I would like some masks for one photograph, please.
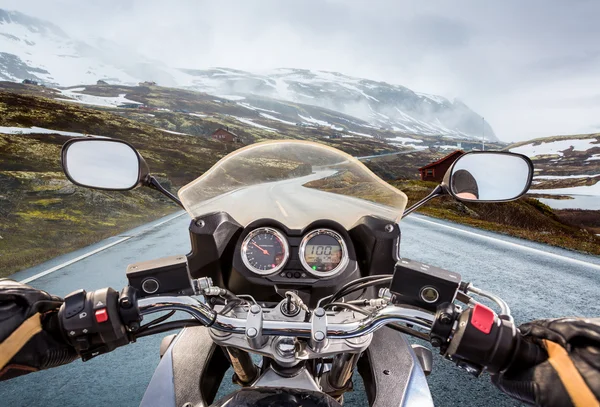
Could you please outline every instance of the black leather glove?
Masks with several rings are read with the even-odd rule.
[[[533,366],[527,366],[515,361],[507,371],[492,377],[492,382],[508,395],[528,404],[545,407],[584,407],[600,407],[600,318],[585,319],[581,318],[561,318],[535,321],[521,325],[520,329],[526,340],[530,341],[544,348],[548,354],[548,360]]]
[[[45,292],[15,281],[6,279],[0,279],[0,380],[5,380],[35,371],[49,368],[69,363],[79,357],[73,348],[64,340],[58,323],[57,312],[63,302],[61,298],[49,294]]]

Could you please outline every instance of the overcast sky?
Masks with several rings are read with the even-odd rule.
[[[278,0],[224,1],[105,0],[92,2],[75,0],[31,1],[0,0],[0,7],[16,10],[53,22],[73,36],[83,40],[93,37],[107,38],[135,48],[142,54],[163,60],[170,65],[191,68],[218,66],[252,70],[288,67],[338,71],[350,75],[400,84],[417,91],[459,98],[487,120],[501,139],[508,141],[560,134],[600,132],[600,1],[588,0],[553,1],[547,0],[476,1],[326,0],[282,1]]]

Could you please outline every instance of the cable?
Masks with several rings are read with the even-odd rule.
[[[386,326],[396,331],[411,335],[429,342],[429,335],[426,334],[415,330],[410,328],[395,324],[389,324]]]
[[[349,309],[367,316],[371,316],[371,313],[355,305],[347,303],[339,302],[335,302],[327,304],[322,308],[326,309],[336,307]]]
[[[320,380],[323,374],[325,363],[323,358],[320,358],[320,365],[319,370],[317,374],[317,379]]]
[[[185,320],[178,320],[169,322],[156,326],[150,327],[146,329],[142,332],[139,331],[134,333],[133,335],[136,339],[139,338],[156,334],[166,332],[172,330],[179,329],[192,326],[202,326],[203,324],[199,321],[195,319],[187,319]]]
[[[237,296],[240,298],[247,298],[251,299],[253,303],[258,305],[258,303],[254,298],[252,295],[246,294],[241,294]]]
[[[377,275],[375,276],[368,276],[357,279],[350,282],[341,287],[340,289],[333,294],[327,297],[322,298],[319,302],[318,304],[319,306],[322,301],[328,302],[327,301],[331,299],[330,303],[331,302],[332,302],[334,297],[338,296],[346,290],[354,286],[364,282],[370,281],[377,280],[381,278],[381,275]]]
[[[219,311],[219,314],[224,315],[239,305],[240,305],[246,302],[245,300],[239,299],[238,300],[234,300],[228,301],[226,305]]]
[[[392,276],[383,277],[377,276],[380,278],[356,284],[354,287],[348,288],[344,290],[340,290],[335,294],[331,297],[330,302],[334,302],[343,297],[355,291],[372,286],[374,286],[388,283],[392,280]]]
[[[137,332],[143,332],[149,328],[168,319],[174,315],[176,311],[171,311],[166,314],[160,317],[155,319],[144,325],[139,328]]]

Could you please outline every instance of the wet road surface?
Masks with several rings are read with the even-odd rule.
[[[412,215],[401,222],[402,236],[401,252],[403,256],[432,264],[461,273],[463,279],[502,296],[510,305],[517,324],[534,319],[569,315],[600,316],[600,259],[470,228],[417,215]],[[137,406],[159,360],[159,345],[163,335],[147,338],[85,363],[79,362],[0,383],[1,406],[23,406]],[[32,279],[31,285],[62,296],[80,288],[93,290],[108,286],[120,288],[126,284],[125,269],[132,262],[189,252],[188,215],[171,216],[45,263],[12,276],[18,280]],[[429,383],[437,406],[513,406],[519,404],[495,390],[486,376],[476,379],[459,370],[449,362],[436,357]],[[123,241],[64,267],[57,266],[119,241]],[[347,405],[360,406],[360,393],[347,396]],[[53,272],[36,277],[41,272],[55,268]],[[166,220],[161,226],[151,227]]]

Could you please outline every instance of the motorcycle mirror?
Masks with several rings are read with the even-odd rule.
[[[144,184],[149,173],[147,164],[134,147],[124,141],[106,138],[78,138],[67,141],[63,146],[61,154],[61,162],[64,173],[70,181],[77,185],[96,189],[122,191],[130,190]]]
[[[454,162],[445,175],[443,185],[447,192],[455,198],[461,201],[472,202],[504,202],[514,200],[525,194],[531,185],[533,174],[533,164],[529,158],[524,155],[506,152],[471,152],[463,155]]]

